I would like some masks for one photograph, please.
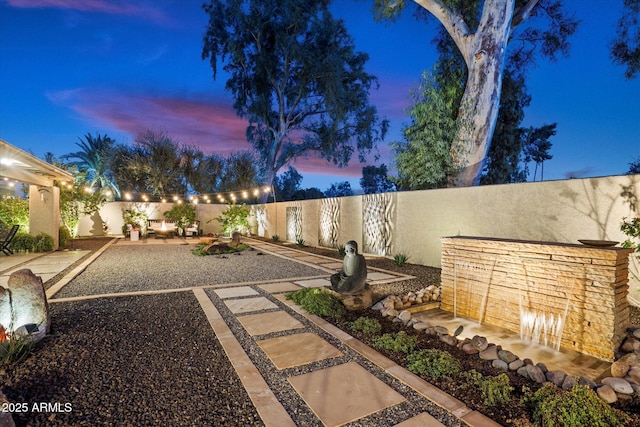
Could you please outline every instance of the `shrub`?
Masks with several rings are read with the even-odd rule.
[[[305,240],[301,238],[299,239],[297,239],[296,244],[299,247],[304,247],[305,245]]]
[[[408,260],[410,258],[406,255],[401,253],[394,255],[394,261],[397,266],[401,266],[405,264]]]
[[[412,351],[415,347],[417,339],[416,337],[408,334],[404,331],[401,331],[395,334],[391,334],[387,333],[378,338],[374,339],[373,346],[376,348],[381,348],[398,352],[408,353]]]
[[[410,354],[407,357],[408,364],[407,369],[413,373],[435,379],[437,378],[450,377],[459,374],[462,369],[460,362],[448,352],[436,349],[426,349],[417,351]]]
[[[360,331],[366,334],[375,334],[380,332],[382,328],[380,322],[376,319],[365,317],[360,317],[351,323],[350,321],[350,326],[351,330],[356,331]]]
[[[199,256],[226,254],[234,253],[244,251],[250,248],[248,245],[240,243],[235,247],[229,246],[223,250],[219,249],[209,250],[210,251],[205,250],[207,245],[203,244],[199,245],[194,249],[192,250],[192,254]]]
[[[163,216],[167,219],[175,221],[176,226],[180,229],[181,232],[184,236],[184,229],[191,224],[195,223],[196,217],[196,209],[192,204],[188,203],[184,203],[180,204],[176,204],[168,211],[164,212]]]
[[[489,406],[494,406],[507,403],[511,400],[511,393],[514,389],[510,384],[509,376],[504,373],[491,377],[486,377],[480,373],[472,369],[471,371],[463,373],[463,377],[467,379],[471,385],[480,389],[483,404]]]
[[[279,235],[273,235],[271,238],[273,242],[277,242],[276,243],[280,241],[280,239]]]
[[[34,241],[34,252],[48,252],[53,251],[54,247],[54,240],[52,236],[42,232],[36,235]]]
[[[303,308],[309,313],[327,317],[337,317],[343,314],[346,310],[343,304],[333,296],[317,288],[305,288],[292,292],[286,294],[286,298],[301,306]]]
[[[623,427],[629,423],[629,417],[624,413],[613,408],[597,396],[597,394],[587,386],[577,385],[568,391],[562,390],[553,384],[547,383],[534,393],[525,396],[524,402],[533,412],[532,418],[535,424],[544,427],[560,426],[571,427],[580,427],[584,426],[597,427]]]
[[[11,242],[11,246],[15,252],[24,252],[28,251],[33,252],[35,244],[35,238],[27,232],[22,232],[18,231]]]
[[[231,235],[234,231],[238,231],[244,234],[249,228],[248,218],[250,214],[250,209],[244,205],[238,205],[234,204],[228,205],[227,209],[222,212],[220,216],[219,216],[214,219],[220,223],[225,235]]]
[[[28,231],[29,229],[29,202],[28,200],[13,196],[0,196],[0,222],[4,223],[8,227],[17,224],[21,226],[19,230]]]
[[[62,226],[60,227],[59,228],[59,247],[62,248],[66,248],[69,246],[71,239],[71,234],[67,228],[68,227]]]

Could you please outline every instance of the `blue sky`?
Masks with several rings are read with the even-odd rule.
[[[77,150],[76,142],[87,133],[107,134],[121,143],[132,143],[136,134],[146,129],[164,131],[180,142],[198,147],[206,153],[236,151],[249,148],[244,136],[245,123],[235,116],[230,95],[224,91],[226,76],[219,74],[215,82],[208,62],[201,59],[202,36],[208,18],[200,7],[203,0],[0,0],[0,138],[40,157],[49,150],[58,156]],[[552,140],[552,160],[545,163],[544,179],[623,174],[640,155],[640,79],[624,81],[622,68],[611,64],[608,49],[622,5],[622,0],[591,0],[568,5],[582,23],[572,41],[570,57],[553,63],[541,60],[529,73],[528,87],[533,99],[524,123],[530,125],[558,122],[558,133]],[[407,122],[408,90],[417,86],[422,71],[432,67],[436,57],[431,42],[435,26],[414,20],[412,4],[396,24],[374,23],[370,1],[339,0],[332,6],[335,16],[345,20],[358,49],[371,55],[366,69],[379,78],[380,89],[369,94],[372,101],[392,125],[387,142],[400,140],[401,125]],[[348,168],[339,169],[313,158],[300,160],[294,166],[304,175],[303,187],[317,186],[323,191],[333,182],[348,180],[356,190],[363,165],[354,158]],[[390,165],[394,161],[386,144],[379,146],[380,161]]]

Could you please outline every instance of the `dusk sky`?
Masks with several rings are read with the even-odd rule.
[[[105,133],[120,143],[132,143],[138,133],[147,129],[162,131],[182,143],[198,147],[206,153],[226,153],[250,148],[245,138],[246,123],[236,117],[230,94],[224,90],[227,75],[220,72],[214,82],[209,62],[201,59],[202,39],[208,18],[201,8],[203,0],[0,0],[0,138],[41,158],[48,150],[58,157],[77,150],[78,137]],[[612,64],[608,50],[622,6],[622,0],[569,1],[567,7],[581,23],[571,42],[570,58],[553,63],[541,59],[529,73],[528,89],[534,100],[526,112],[525,126],[558,122],[551,152],[553,159],[545,163],[544,180],[623,174],[640,155],[640,77],[630,81],[623,78],[623,68]],[[434,36],[435,20],[429,25],[412,17],[415,5],[411,2],[398,23],[374,23],[370,1],[339,0],[331,7],[335,17],[344,19],[359,51],[370,54],[367,71],[379,78],[380,88],[369,95],[381,115],[392,122],[387,142],[401,140],[401,128],[408,120],[409,90],[417,86],[422,71],[431,69],[437,56],[431,42]],[[355,155],[348,168],[339,169],[319,159],[298,160],[294,165],[304,176],[303,186],[326,190],[332,182],[349,180],[353,189],[358,189],[362,166]],[[391,150],[384,144],[379,147],[380,163],[393,164]]]

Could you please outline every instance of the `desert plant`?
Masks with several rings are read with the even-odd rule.
[[[351,330],[356,331],[360,331],[366,334],[375,334],[380,332],[382,328],[380,322],[376,319],[371,318],[367,317],[360,317],[351,323],[350,321],[350,326]]]
[[[407,353],[411,352],[415,347],[417,340],[415,336],[407,334],[405,331],[401,331],[395,334],[386,333],[379,337],[373,340],[373,346],[376,348],[380,348],[393,351]]]
[[[244,251],[250,249],[250,246],[241,243],[235,247],[229,246],[223,249],[205,250],[207,245],[202,244],[197,246],[196,248],[192,250],[192,254],[199,256],[215,255],[226,254],[234,253]]]
[[[346,255],[346,250],[345,245],[338,245],[337,250],[338,254],[343,257]]]
[[[567,392],[550,383],[546,383],[533,394],[525,395],[524,402],[533,412],[532,418],[535,424],[544,427],[562,426],[569,427],[580,427],[584,426],[597,427],[622,427],[629,424],[629,417],[623,412],[613,408],[600,398],[588,386],[576,385]]]
[[[397,266],[401,266],[405,264],[408,260],[410,258],[406,255],[401,253],[394,255],[394,262]]]
[[[280,242],[280,238],[279,235],[273,235],[271,238],[273,242]]]
[[[303,308],[309,313],[327,317],[337,317],[342,315],[346,310],[344,306],[341,302],[331,295],[318,288],[302,288],[302,289],[285,294],[286,298],[301,306]]]
[[[34,241],[34,252],[48,252],[53,251],[54,247],[54,240],[52,236],[46,233],[41,232],[36,235]]]
[[[454,376],[460,373],[462,369],[460,362],[448,352],[436,349],[426,349],[410,353],[407,357],[408,364],[407,369],[413,373],[435,379]]]
[[[229,204],[226,210],[223,211],[220,216],[219,216],[214,219],[220,223],[225,235],[231,236],[234,231],[238,231],[245,234],[249,227],[248,218],[250,214],[250,209],[244,205],[238,205],[234,204]]]
[[[299,247],[304,247],[305,245],[305,240],[301,238],[299,239],[297,239],[296,244]]]

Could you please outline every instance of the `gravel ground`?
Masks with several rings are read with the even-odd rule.
[[[35,402],[60,403],[62,411],[58,413],[29,411],[13,414],[17,426],[71,426],[144,426],[263,425],[192,292],[179,292],[171,294],[81,301],[51,304],[52,334],[39,343],[34,354],[21,364],[0,367],[0,384],[11,403],[28,403],[30,409]]]
[[[252,250],[226,255],[195,256],[191,252],[193,245],[122,245],[114,244],[98,258],[82,273],[55,295],[56,298],[126,292],[185,288],[197,286],[310,276],[327,275],[324,271],[310,267],[282,258]]]

